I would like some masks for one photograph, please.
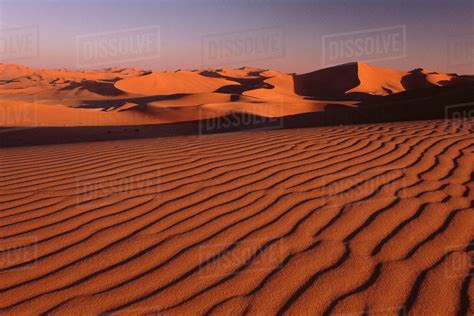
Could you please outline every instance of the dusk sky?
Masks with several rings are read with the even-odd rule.
[[[406,70],[420,67],[441,71],[474,73],[474,0],[388,0],[384,1],[352,0],[171,0],[0,0],[0,25],[4,41],[11,29],[27,26],[38,27],[38,51],[23,58],[3,57],[0,62],[24,64],[37,67],[50,68],[101,68],[99,63],[78,63],[77,55],[81,53],[76,42],[78,38],[93,38],[98,34],[111,32],[116,37],[127,30],[148,27],[159,27],[159,54],[150,54],[143,58],[128,58],[124,55],[107,59],[111,64],[119,66],[134,66],[157,70],[194,69],[208,67],[238,67],[247,65],[300,73],[314,70],[330,65],[324,56],[328,57],[330,46],[323,45],[323,37],[335,38],[342,37],[346,42],[361,36],[376,41],[387,32],[378,30],[382,28],[401,27],[406,35],[384,38],[389,51],[374,55],[366,51],[363,58],[374,64]],[[249,39],[256,45],[274,45],[269,49],[264,47],[262,52],[242,55],[240,51],[228,47],[227,58],[210,58],[209,52],[225,42]],[[448,55],[450,42],[459,41],[458,52],[465,60],[460,64]],[[340,52],[335,61],[343,62],[352,56],[342,56]],[[403,45],[403,54],[398,51],[391,51],[391,44],[397,50]],[[338,35],[338,33],[359,32],[354,35]]]

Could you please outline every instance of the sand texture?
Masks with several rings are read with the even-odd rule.
[[[470,120],[433,120],[408,122],[275,130],[260,130],[238,133],[9,148],[0,150],[0,312],[13,315],[29,315],[41,313],[72,315],[112,314],[229,315],[233,314],[266,315],[278,313],[292,315],[470,315],[474,313],[474,290],[472,256],[474,245],[474,122]],[[127,94],[184,93],[180,99],[182,108],[192,107],[196,98],[215,99],[215,104],[226,103],[225,96],[212,91],[236,78],[260,77],[266,74],[250,70],[218,72],[221,77],[196,83],[197,73],[183,72],[178,75],[191,83],[186,89],[178,92],[173,84],[155,89],[155,84],[166,79],[165,75],[116,73],[110,75],[125,77],[112,85]],[[268,73],[267,83],[277,85],[280,96],[293,100],[300,98],[289,89],[286,74]],[[264,88],[243,92],[241,98],[257,98],[272,103]],[[379,82],[367,82],[354,88],[380,94]],[[397,80],[390,83],[391,91],[402,89]],[[83,90],[68,90],[80,96]],[[302,98],[300,106],[305,108],[307,100]],[[160,101],[150,106],[161,108]],[[123,103],[124,110],[133,106]],[[68,111],[79,110],[62,106]]]

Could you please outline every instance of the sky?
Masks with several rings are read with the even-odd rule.
[[[156,70],[168,70],[252,66],[289,72],[303,73],[333,65],[357,60],[403,70],[423,68],[446,72],[474,73],[474,0],[237,0],[0,0],[0,62],[21,64],[44,68],[102,68],[111,66],[134,67]]]

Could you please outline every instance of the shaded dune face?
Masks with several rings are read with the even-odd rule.
[[[125,92],[116,88],[115,87],[113,82],[99,82],[91,80],[84,80],[80,82],[73,82],[66,86],[59,89],[59,90],[64,91],[68,91],[77,89],[86,90],[89,92],[99,95],[107,97],[108,96],[121,96],[126,94]]]
[[[294,90],[296,94],[301,95],[319,98],[332,97],[339,97],[344,95],[349,90],[359,85],[360,81],[358,75],[358,64],[356,63],[347,64],[328,68],[305,74],[294,76]]]
[[[472,255],[474,243],[474,121],[425,121],[225,134],[202,137],[178,137],[3,149],[0,164],[0,313],[8,315],[81,313],[87,315],[109,314],[224,315],[232,314],[335,315],[472,315],[474,298]]]
[[[429,80],[429,75],[424,72],[423,69],[417,69],[411,71],[406,75],[402,77],[401,82],[402,86],[404,87],[405,91],[410,90],[418,89],[431,88],[438,86],[437,82],[433,82]],[[447,80],[451,79],[448,76]]]
[[[297,94],[310,97],[322,99],[328,98],[333,99],[358,99],[364,96],[385,96],[402,92],[424,89],[443,86],[448,86],[463,83],[474,83],[473,79],[467,76],[461,77],[455,74],[443,74],[427,71],[420,68],[407,72],[398,71],[393,69],[374,66],[355,62],[328,68],[305,74],[294,76],[294,89]]]

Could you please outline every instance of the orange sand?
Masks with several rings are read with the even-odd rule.
[[[51,314],[88,315],[110,312],[131,315],[157,312],[172,315],[222,314],[355,315],[369,314],[450,315],[474,314],[474,290],[472,256],[474,241],[474,138],[472,121],[424,121],[321,128],[248,132],[197,137],[193,136],[2,149],[0,163],[0,312],[13,315]],[[282,85],[281,95],[294,98]],[[278,75],[272,82],[286,80]],[[254,94],[263,97],[263,92],[254,90]],[[212,94],[199,96],[214,98]]]
[[[185,122],[224,116],[234,113],[251,114],[271,118],[314,112],[328,111],[332,107],[346,108],[359,106],[360,96],[381,96],[433,87],[451,86],[469,83],[474,86],[473,77],[433,73],[422,69],[405,72],[358,63],[350,63],[301,75],[288,74],[276,71],[255,68],[191,70],[181,70],[173,72],[153,72],[133,68],[129,69],[113,68],[95,71],[41,70],[18,65],[0,65],[0,99],[1,105],[0,126],[25,127],[137,125]]]

